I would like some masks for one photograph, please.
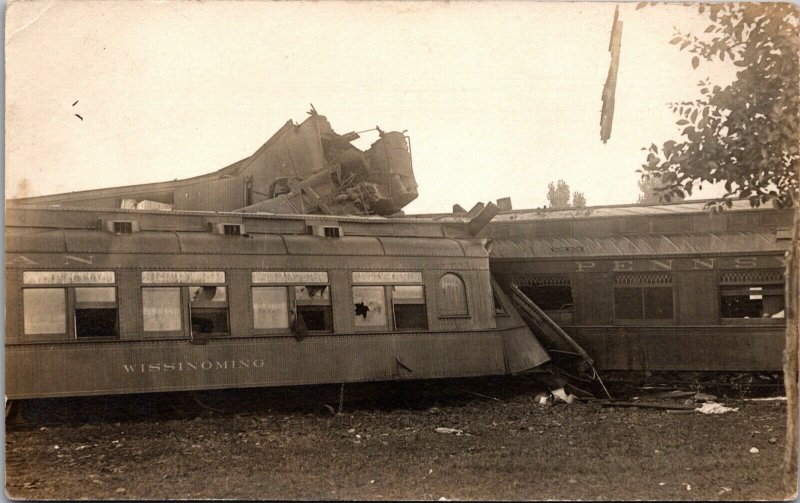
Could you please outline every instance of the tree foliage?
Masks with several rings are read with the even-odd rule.
[[[703,183],[724,183],[726,192],[718,203],[730,207],[732,199],[745,198],[754,206],[770,202],[782,208],[797,203],[798,194],[800,85],[798,10],[792,3],[717,3],[693,6],[712,21],[701,35],[677,31],[670,42],[693,54],[691,64],[695,69],[704,61],[729,59],[740,68],[733,83],[723,88],[706,79],[699,81],[701,98],[690,102],[672,103],[672,109],[678,116],[677,125],[682,128],[681,141],[666,141],[660,149],[653,143],[648,150],[647,161],[639,171],[646,177],[657,177],[664,183],[655,190],[667,201],[702,189]]]
[[[549,182],[548,189],[547,198],[549,202],[549,207],[554,209],[575,208],[582,208],[586,207],[586,199],[584,193],[576,191],[573,195],[571,192],[568,184],[563,180],[558,180],[557,183]],[[572,195],[572,203],[569,201]]]
[[[651,174],[644,174],[638,181],[638,186],[641,193],[638,197],[637,204],[657,204],[662,202],[662,197],[659,192],[663,185],[660,175],[656,173]],[[671,199],[684,199],[676,195],[673,195]]]
[[[564,180],[558,180],[557,184],[550,182],[548,186],[547,200],[548,199],[550,208],[570,208],[570,191],[569,187]]]

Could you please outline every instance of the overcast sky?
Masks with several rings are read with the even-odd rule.
[[[311,102],[339,134],[379,126],[385,130],[407,130],[412,139],[413,161],[420,196],[406,212],[449,211],[454,202],[466,207],[510,195],[516,209],[546,205],[547,182],[563,178],[573,190],[583,191],[590,205],[635,202],[639,193],[635,171],[646,157],[641,148],[676,137],[678,130],[667,102],[697,98],[697,81],[708,76],[721,85],[731,80],[734,68],[719,63],[692,70],[689,55],[668,44],[675,27],[701,32],[709,22],[693,8],[663,5],[635,10],[635,4],[620,4],[620,19],[624,22],[613,131],[607,145],[599,141],[601,96],[609,65],[608,45],[615,3],[455,2],[415,3],[307,2],[297,3],[237,2],[16,2],[8,7],[6,34],[6,196],[16,196],[23,178],[34,195],[184,178],[213,171],[250,155],[288,119],[303,121]],[[368,133],[355,145],[366,149],[377,137]]]

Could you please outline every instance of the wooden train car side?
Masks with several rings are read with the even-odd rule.
[[[6,394],[10,399],[42,397],[484,375],[517,372],[543,363],[549,358],[501,291],[493,297],[487,252],[480,240],[437,225],[365,219],[321,219],[250,217],[216,214],[173,214],[13,209],[8,211],[6,241]],[[209,217],[239,222],[207,226]],[[415,229],[430,237],[412,237]],[[240,225],[235,233],[224,225]]]
[[[490,246],[492,271],[502,284],[515,283],[591,355],[598,369],[629,370],[781,370],[785,328],[784,311],[785,252],[790,244],[783,229],[791,226],[792,210],[736,210],[713,217],[690,205],[674,205],[649,210],[645,207],[615,209],[596,215],[577,213],[567,218],[537,218],[507,218],[494,223],[486,233],[494,238]]]

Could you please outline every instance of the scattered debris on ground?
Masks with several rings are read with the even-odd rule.
[[[429,500],[610,499],[709,500],[781,499],[781,459],[785,448],[786,402],[776,401],[741,402],[738,394],[715,389],[719,401],[740,409],[736,414],[698,414],[692,409],[645,408],[609,405],[602,400],[583,399],[541,408],[537,396],[553,396],[549,386],[537,385],[536,376],[349,385],[342,413],[332,414],[320,405],[338,402],[339,386],[216,391],[198,394],[204,406],[182,393],[30,401],[21,409],[24,421],[6,431],[6,488],[10,497],[24,499],[318,499]],[[616,401],[634,403],[641,384],[622,385],[605,380]],[[644,403],[681,404],[684,397],[646,398]],[[681,387],[673,385],[650,393],[665,393]],[[741,455],[752,448],[759,452],[746,456]]]
[[[703,414],[722,414],[730,412],[737,412],[740,408],[735,408],[727,407],[719,403],[707,402],[708,403],[703,403],[701,407],[696,408],[695,410]]]

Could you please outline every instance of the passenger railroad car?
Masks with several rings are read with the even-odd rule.
[[[713,215],[704,210],[702,201],[667,205],[506,212],[496,217],[483,234],[493,239],[489,246],[492,272],[501,284],[515,284],[589,353],[598,369],[639,370],[781,370],[785,328],[784,309],[785,252],[789,249],[793,210],[749,209],[737,204],[730,210]]]
[[[6,394],[9,399],[82,395],[484,375],[516,372],[543,364],[549,358],[501,291],[493,292],[485,240],[470,237],[463,225],[378,218],[263,216],[224,213],[8,208],[6,220]]]

